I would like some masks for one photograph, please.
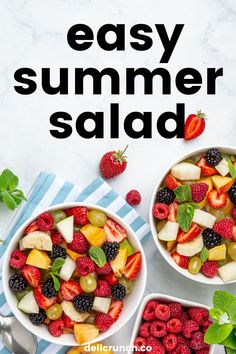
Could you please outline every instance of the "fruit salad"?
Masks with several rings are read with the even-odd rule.
[[[23,237],[19,241],[19,247],[12,252],[9,262],[10,266],[14,271],[9,280],[9,287],[18,300],[17,308],[28,315],[33,325],[37,326],[45,324],[52,336],[58,337],[66,333],[73,333],[78,344],[88,342],[98,337],[100,333],[108,330],[118,318],[123,308],[125,297],[133,290],[134,282],[140,272],[142,264],[142,257],[140,252],[135,250],[129,240],[126,230],[100,210],[89,210],[85,207],[79,206],[64,210],[49,211],[42,214],[25,229]]]
[[[161,188],[156,195],[156,200],[153,206],[153,214],[156,224],[158,237],[178,266],[187,270],[193,275],[200,273],[209,278],[213,278],[218,275],[224,283],[236,280],[236,180],[236,156],[228,155],[217,149],[213,148],[208,150],[203,154],[181,162],[174,166],[166,177]]]
[[[148,352],[155,354],[176,353],[180,353],[189,354],[193,353],[200,354],[208,354],[210,349],[209,345],[204,342],[204,334],[208,328],[212,323],[209,319],[209,315],[208,310],[202,307],[185,307],[178,302],[165,302],[157,300],[152,300],[147,303],[144,309],[142,316],[142,321],[138,331],[138,335],[134,342],[135,352],[143,351],[143,348],[152,348]]]

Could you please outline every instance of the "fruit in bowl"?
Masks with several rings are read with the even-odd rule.
[[[205,282],[209,279],[216,279],[216,283],[226,283],[236,281],[236,181],[236,153],[228,152],[219,148],[210,148],[189,156],[176,164],[170,169],[153,197],[151,224],[155,229],[154,233],[157,238],[156,243],[167,251],[172,260],[171,264],[176,263],[177,269],[182,269],[182,273],[193,279]]]
[[[146,265],[142,249],[139,248],[139,243],[130,233],[130,229],[126,228],[101,207],[96,208],[79,205],[68,208],[54,208],[43,213],[34,219],[21,230],[20,236],[12,247],[5,264],[9,269],[9,275],[7,280],[9,293],[15,297],[17,310],[26,316],[32,325],[38,328],[43,327],[47,329],[51,337],[59,337],[73,334],[76,341],[66,342],[65,345],[83,344],[94,341],[103,335],[102,339],[117,322],[130,297],[135,289],[135,282],[143,281],[138,296],[140,300],[145,287],[142,271],[146,269]]]

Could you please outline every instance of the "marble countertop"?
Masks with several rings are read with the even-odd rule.
[[[181,155],[199,147],[210,145],[235,145],[236,117],[236,73],[235,69],[236,53],[234,44],[236,40],[236,3],[232,0],[200,0],[196,1],[182,0],[177,2],[173,0],[99,0],[56,0],[36,2],[28,0],[1,0],[0,5],[0,41],[1,45],[0,68],[0,100],[1,112],[0,143],[0,168],[10,167],[20,177],[21,187],[27,192],[41,170],[48,170],[76,183],[84,184],[98,175],[98,164],[103,152],[124,147],[128,144],[128,167],[125,173],[109,183],[123,196],[131,189],[138,189],[142,195],[142,203],[137,210],[147,220],[149,204],[153,188],[162,172]],[[127,52],[104,52],[95,45],[88,52],[78,53],[69,47],[66,40],[67,31],[74,23],[88,23],[94,30],[106,23],[125,23],[128,30],[135,23],[146,23],[152,26],[164,23],[170,32],[176,23],[185,23],[181,37],[168,64],[160,64],[174,74],[183,67],[194,67],[202,73],[204,83],[201,90],[196,95],[184,96],[173,87],[172,96],[162,96],[157,85],[154,94],[144,96],[140,87],[135,96],[127,96],[123,93],[118,96],[107,94],[95,96],[88,92],[83,96],[74,96],[72,83],[70,84],[71,94],[67,96],[47,96],[40,88],[40,67],[51,67],[53,80],[58,80],[58,67],[68,67],[71,71],[76,67],[95,67],[99,69],[110,66],[122,72],[125,67],[146,67],[151,69],[158,67],[162,49],[161,41],[155,38],[155,44],[149,52],[136,52],[127,47]],[[144,246],[149,259],[149,275],[147,292],[154,291],[173,294],[209,304],[215,288],[198,284],[187,280],[169,267],[159,254],[151,240]],[[201,108],[208,116],[206,132],[200,138],[188,143],[177,139],[168,140],[160,137],[155,129],[156,119],[162,113],[168,110],[174,110],[177,102],[186,103],[186,115]],[[73,125],[77,116],[85,110],[104,111],[106,115],[106,138],[99,140],[85,140],[75,133],[66,140],[58,140],[52,137],[49,132],[50,127],[49,118],[52,112],[63,110],[73,115]],[[120,103],[120,121],[121,127],[125,115],[132,111],[153,111],[153,138],[149,140],[140,139],[134,140],[127,137],[121,128],[120,139],[109,139],[109,106],[111,102]],[[29,67],[37,71],[38,91],[30,96],[21,96],[14,91],[14,71],[22,67]],[[206,96],[206,67],[224,68],[224,76],[218,80],[216,95]],[[119,334],[109,339],[110,343],[128,343],[132,326],[131,322]],[[0,232],[2,235],[13,214],[0,207]],[[229,290],[234,291],[236,286],[226,286]],[[216,353],[221,353],[221,349],[216,349]]]

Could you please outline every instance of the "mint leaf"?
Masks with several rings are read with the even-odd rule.
[[[18,189],[16,189],[18,185],[19,181],[17,176],[15,176],[13,172],[8,169],[6,169],[1,173],[0,178],[0,202],[2,202],[11,210],[13,210],[19,206],[22,201],[26,199],[22,191]]]
[[[228,312],[230,322],[235,325],[236,323],[236,299],[234,299],[231,303],[229,307],[229,311]]]
[[[8,169],[4,169],[6,170],[3,170],[0,176],[0,189],[9,189],[9,191],[12,191],[17,187],[18,183],[18,177],[13,174],[13,172]]]
[[[102,248],[98,247],[91,247],[89,250],[89,255],[92,260],[100,267],[103,267],[106,263],[106,256]]]
[[[52,265],[51,269],[51,273],[55,273],[59,271],[65,262],[65,259],[61,258],[63,257],[59,257],[55,259]]]
[[[228,324],[220,325],[216,323],[215,323],[211,325],[207,330],[204,337],[204,341],[209,344],[219,344],[223,342],[229,335],[232,331],[233,330],[233,326],[232,324]]]
[[[207,248],[205,247],[204,246],[201,252],[200,251],[200,256],[199,256],[202,263],[203,263],[208,259],[208,255],[209,253]]]
[[[231,304],[235,299],[233,295],[226,291],[218,290],[220,291],[215,291],[213,298],[213,303],[214,307],[216,307],[220,309],[224,312],[229,312],[230,306]]]
[[[177,221],[181,229],[185,232],[187,232],[190,228],[194,214],[194,209],[195,211],[196,207],[193,203],[185,203],[180,205],[179,205],[177,209]]]
[[[211,318],[215,320],[219,320],[220,318],[224,313],[221,309],[217,308],[213,307],[215,308],[210,309],[209,311]]]
[[[181,185],[174,189],[174,192],[177,200],[180,201],[189,201],[193,200],[191,198],[191,191],[190,186],[186,185]]]
[[[8,209],[13,210],[18,206],[18,205],[15,200],[11,195],[6,189],[2,189],[4,190],[1,190],[2,199],[4,203],[8,208]]]
[[[232,331],[228,337],[222,342],[223,345],[230,348],[231,349],[232,349],[236,350],[236,337],[234,332]]]
[[[235,180],[236,176],[236,169],[233,164],[231,160],[229,158],[228,161],[228,165],[231,177]]]
[[[224,348],[226,349],[226,353],[229,354],[236,354],[236,351],[235,350],[228,347]]]
[[[55,290],[58,291],[59,291],[60,287],[60,282],[57,277],[58,276],[55,276],[52,272],[51,276],[53,280]]]

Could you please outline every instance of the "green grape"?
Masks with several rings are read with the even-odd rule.
[[[227,215],[224,210],[223,208],[219,209],[217,209],[211,208],[207,203],[205,206],[206,211],[216,217],[216,220],[219,221]]]
[[[56,303],[57,304],[52,305],[46,312],[47,317],[51,320],[56,320],[60,318],[62,314],[62,308],[60,304]]]
[[[194,275],[198,274],[200,270],[202,265],[201,261],[199,257],[195,256],[196,257],[191,258],[189,262],[188,269],[189,272]]]
[[[53,218],[54,222],[53,228],[56,228],[56,224],[62,220],[66,218],[66,215],[64,211],[60,210],[54,210],[56,211],[52,211],[51,214]]]
[[[123,277],[119,279],[119,282],[125,287],[126,291],[127,294],[131,293],[133,289],[134,285],[134,282],[132,281],[127,280],[125,277]]]
[[[167,221],[168,220],[162,220],[158,222],[156,228],[157,226],[157,232],[160,232],[161,230],[165,225]]]
[[[95,324],[96,320],[96,313],[90,313],[89,317],[85,320],[85,323],[88,324]]]
[[[235,261],[236,261],[236,242],[230,242],[228,246],[228,253],[231,258]]]
[[[91,293],[92,292],[96,289],[97,283],[95,278],[91,275],[86,275],[88,276],[81,276],[80,279],[80,285],[83,291],[87,293]]]
[[[16,293],[15,295],[18,301],[19,301],[28,293],[33,289],[29,286],[27,286],[26,289],[19,293]]]
[[[88,214],[88,218],[90,223],[95,226],[99,227],[103,227],[105,224],[107,220],[107,216],[101,211],[97,210],[93,209],[95,210],[91,210]]]

